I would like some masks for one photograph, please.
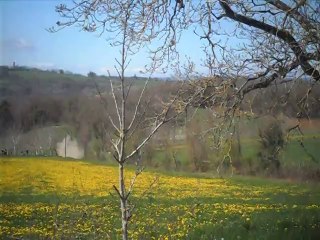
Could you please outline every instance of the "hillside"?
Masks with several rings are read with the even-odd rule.
[[[211,131],[220,125],[214,107],[189,107],[185,113],[162,127],[143,150],[141,161],[146,166],[160,169],[193,172],[219,172],[223,175],[228,173],[256,175],[274,175],[281,178],[320,179],[319,162],[320,157],[319,148],[319,105],[320,84],[314,87],[308,98],[308,111],[299,112],[299,100],[306,93],[308,84],[302,80],[295,83],[273,86],[243,100],[241,108],[241,119],[233,121],[235,134],[232,141],[228,140],[230,134],[226,132],[224,145],[217,149],[218,143],[214,141],[214,136],[224,133]],[[104,76],[97,76],[93,73],[88,73],[89,77],[61,71],[45,71],[20,67],[10,68],[2,66],[0,82],[0,155],[23,156],[52,156],[57,154],[57,146],[68,135],[79,148],[82,156],[86,159],[113,162],[111,158],[113,149],[110,142],[114,130],[105,114],[109,114],[114,119],[118,119],[109,85],[109,79]],[[146,120],[150,115],[159,113],[165,102],[181,89],[178,82],[152,79],[142,99],[139,114],[146,114]],[[134,114],[136,102],[146,79],[132,76],[133,85],[127,84],[125,89],[130,91],[127,100],[126,112],[129,118]],[[261,133],[268,130],[272,124],[279,126],[277,133],[269,138],[280,137],[281,146],[274,146],[277,151],[276,159],[268,149],[262,149]],[[207,94],[213,94],[217,86],[214,78],[200,80],[191,86],[190,91],[197,91],[197,86],[209,86]],[[128,150],[136,145],[140,138],[148,132],[145,126],[140,126],[139,132],[128,143]],[[292,94],[285,105],[280,102],[289,87]],[[76,157],[66,154],[70,148],[68,144],[63,144],[62,156]],[[116,84],[118,80],[112,76],[116,94],[119,94]],[[103,99],[98,96],[95,83],[99,86]],[[301,128],[296,128],[288,134],[287,130],[297,125],[298,122]],[[276,163],[269,164],[271,158]],[[220,79],[220,85],[226,79]],[[229,155],[230,159],[224,158]]]
[[[40,94],[41,95],[71,95],[84,94],[90,96],[97,95],[96,84],[102,92],[108,92],[110,87],[109,77],[105,76],[98,76],[94,74],[87,76],[72,73],[67,71],[59,70],[55,70],[47,71],[34,68],[20,67],[10,68],[6,66],[0,66],[0,101],[9,97],[16,96],[20,96],[20,97]],[[146,78],[132,76],[127,79],[134,81],[134,85],[142,86],[146,80]],[[155,84],[161,80],[155,78],[150,81],[151,84]],[[117,81],[117,77],[111,76],[112,81]]]

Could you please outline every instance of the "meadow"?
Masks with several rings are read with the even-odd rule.
[[[231,178],[215,178],[208,173],[202,176],[179,175],[172,173],[160,173],[145,171],[137,180],[130,203],[134,210],[130,224],[130,239],[320,239],[320,185],[315,183],[305,184],[280,180],[236,176]],[[57,158],[0,158],[0,239],[120,239],[120,216],[118,199],[112,187],[117,184],[117,167],[72,160],[64,160]],[[126,172],[128,185],[134,173],[134,169],[130,169]]]

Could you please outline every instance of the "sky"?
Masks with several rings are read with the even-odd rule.
[[[106,36],[98,37],[96,33],[89,33],[81,31],[75,27],[66,28],[56,33],[51,33],[45,30],[55,25],[58,20],[61,20],[55,10],[55,6],[61,3],[68,3],[68,1],[58,0],[0,0],[0,65],[7,65],[12,66],[13,62],[20,66],[36,67],[42,69],[62,69],[82,74],[87,74],[90,70],[99,74],[107,74],[108,69],[114,75],[115,57],[119,57],[119,52],[108,44],[106,40]],[[187,34],[181,41],[180,48],[183,49],[183,56],[189,56],[200,66],[200,52],[201,45],[200,41],[193,36],[193,38]],[[142,52],[134,56],[127,71],[127,75],[141,75],[140,72],[148,61],[146,53]],[[157,74],[164,77],[170,75],[170,72],[164,75]]]

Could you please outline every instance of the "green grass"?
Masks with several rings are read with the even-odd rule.
[[[143,172],[136,184],[136,190],[129,202],[135,205],[135,210],[130,223],[130,237],[134,239],[267,239],[320,239],[320,184],[302,184],[281,180],[239,176],[232,178],[221,179],[213,178],[208,175],[204,178],[196,175],[170,174],[151,172]],[[120,239],[120,226],[118,200],[115,193],[112,189],[112,184],[116,184],[117,167],[98,164],[51,158],[45,159],[28,158],[22,159],[12,158],[0,159],[0,239],[7,239],[13,238],[36,239]],[[147,194],[142,194],[148,187],[154,176],[160,177],[157,183]],[[105,190],[106,194],[99,196],[100,186]],[[72,189],[67,187],[69,180],[74,181]],[[100,183],[97,179],[102,176],[105,180]],[[133,169],[127,173],[133,173]]]
[[[303,168],[317,170],[315,169],[320,169],[320,137],[312,135],[308,135],[304,137],[303,141],[304,149],[299,143],[300,136],[295,137],[290,139],[280,154],[281,167],[284,172],[287,170]],[[181,167],[177,170],[188,171],[192,171],[193,169],[192,157],[188,150],[188,145],[183,144],[178,147],[173,146],[156,149],[152,158],[152,166],[156,167],[158,166],[168,170],[176,168],[172,156],[172,152],[175,151],[177,160]],[[260,164],[258,157],[260,144],[258,139],[246,138],[241,140],[241,153],[240,160],[242,164],[242,167],[246,167],[250,164],[254,167]],[[215,171],[218,163],[221,159],[217,158],[217,153],[212,151],[207,146],[209,160],[211,165],[206,171],[211,172]],[[237,160],[237,156],[233,156],[233,161]]]

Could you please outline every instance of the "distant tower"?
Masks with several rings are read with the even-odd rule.
[[[14,60],[13,63],[13,70],[16,66],[16,64]]]

